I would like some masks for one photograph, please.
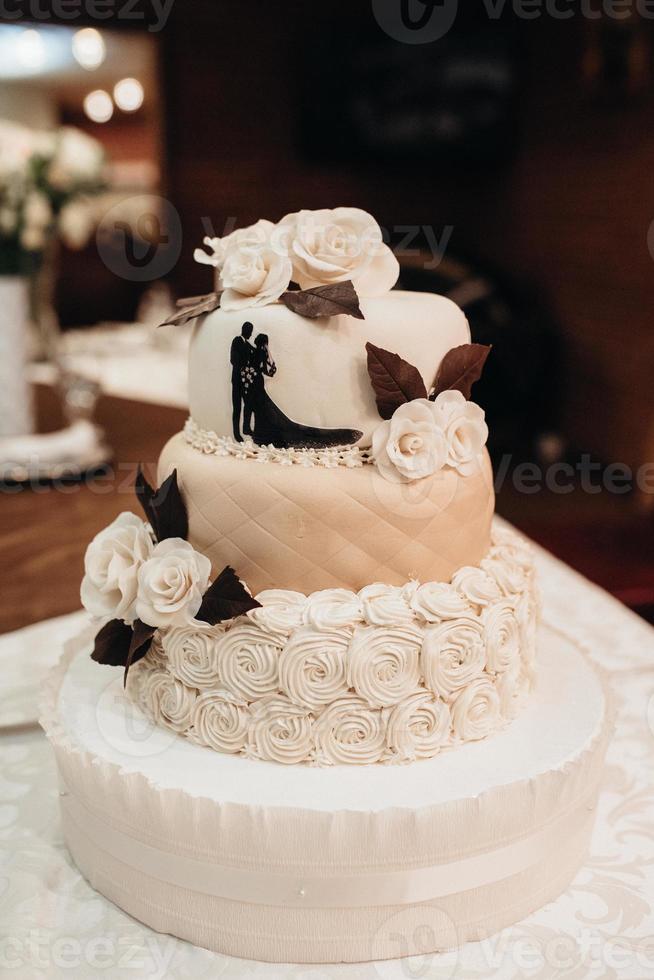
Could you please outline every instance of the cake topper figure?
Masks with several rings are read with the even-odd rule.
[[[241,329],[241,334],[233,339],[230,351],[230,360],[232,367],[232,411],[233,433],[235,441],[244,441],[241,432],[241,413],[244,409],[244,420],[243,431],[245,435],[252,435],[250,424],[252,412],[248,412],[246,388],[244,384],[244,373],[251,361],[254,350],[250,342],[253,331],[253,326],[251,322],[244,322]]]
[[[352,429],[326,429],[299,424],[287,417],[272,400],[265,389],[265,379],[274,377],[277,367],[270,353],[268,334],[261,333],[256,336],[254,346],[249,342],[254,328],[250,322],[244,322],[240,336],[234,338],[231,347],[233,420],[234,438],[238,441],[243,441],[243,436],[249,436],[259,445],[272,445],[278,448],[300,447],[305,448],[320,448],[350,445],[358,441],[362,435],[360,431]],[[241,412],[243,413],[243,431],[240,430]]]

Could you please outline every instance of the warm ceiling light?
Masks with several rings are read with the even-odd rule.
[[[133,112],[137,110],[142,106],[144,99],[144,92],[142,84],[136,78],[125,78],[115,84],[114,91],[114,99],[118,107],[125,112]]]
[[[77,31],[73,36],[72,47],[73,54],[77,62],[84,68],[88,70],[96,69],[104,62],[106,55],[106,46],[103,37],[96,28],[84,28]]]
[[[46,59],[46,53],[44,41],[39,32],[35,29],[25,29],[19,36],[17,40],[17,57],[21,65],[26,69],[30,71],[36,71],[44,66]]]
[[[85,112],[89,119],[97,123],[105,123],[113,116],[113,103],[110,95],[105,90],[94,90],[85,97],[83,105]]]

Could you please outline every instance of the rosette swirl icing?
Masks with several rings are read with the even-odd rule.
[[[384,627],[362,626],[355,630],[350,646],[348,658],[348,686],[352,688],[369,704],[376,707],[393,705],[416,689],[420,679],[420,669],[419,665],[422,634],[415,626],[399,627]]]
[[[500,589],[496,581],[482,568],[473,566],[464,566],[455,573],[452,579],[452,584],[462,596],[475,606],[480,608],[501,597]]]
[[[487,671],[498,674],[514,669],[519,662],[520,654],[520,630],[514,606],[510,600],[503,600],[487,607],[483,610],[481,618],[486,632],[486,645]]]
[[[225,632],[221,628],[199,629],[197,627],[186,626],[167,630],[162,634],[162,645],[170,672],[189,687],[203,688],[216,686],[219,680],[216,653],[216,639]]]
[[[428,622],[437,623],[447,619],[454,619],[474,613],[470,603],[458,592],[446,583],[436,582],[428,582],[418,587],[411,599],[411,607],[416,614]]]
[[[518,595],[527,585],[527,574],[520,564],[514,562],[498,556],[485,558],[481,562],[481,568],[491,576],[497,584],[503,596]]]
[[[370,707],[362,698],[350,693],[332,704],[324,710],[314,725],[314,738],[316,753],[316,759],[321,765],[356,764],[371,764],[380,760],[385,748],[385,731],[381,711]]]
[[[279,684],[278,675],[278,662],[283,642],[277,634],[244,620],[234,626],[216,640],[216,654],[219,676],[222,684],[238,698],[250,701],[277,692]]]
[[[163,723],[176,732],[185,732],[192,723],[193,710],[196,698],[195,691],[187,687],[167,670],[155,669],[143,673],[140,679],[139,702],[156,723]]]
[[[317,591],[310,595],[304,613],[304,622],[318,630],[334,630],[352,626],[363,619],[363,611],[361,599],[352,591],[341,588],[336,588]]]
[[[432,757],[449,741],[451,722],[450,711],[446,703],[429,691],[424,690],[415,692],[388,711],[386,740],[388,748],[398,760],[405,761]]]
[[[252,757],[285,764],[297,764],[309,759],[312,749],[312,725],[311,716],[307,709],[295,704],[283,695],[275,695],[260,701],[254,708],[249,733],[249,741],[248,754]]]
[[[472,615],[455,620],[450,620],[426,629],[421,656],[421,664],[426,686],[435,693],[448,700],[482,674],[486,661],[483,629],[481,621]]]
[[[192,719],[194,736],[197,741],[218,751],[229,753],[238,753],[247,745],[250,716],[248,705],[237,699],[228,691],[216,689],[205,691],[196,699]]]
[[[247,615],[252,621],[266,630],[288,635],[302,625],[304,611],[307,604],[307,598],[304,594],[290,590],[273,589],[260,592],[256,597],[261,607],[249,611]]]
[[[279,657],[279,680],[281,689],[294,702],[309,708],[319,708],[335,700],[347,692],[346,661],[349,637],[347,632],[321,632],[305,626],[293,634]]]
[[[413,619],[413,613],[409,604],[407,593],[412,594],[410,589],[376,583],[362,588],[359,593],[359,597],[362,603],[363,614],[367,623],[376,626],[392,626],[405,623],[410,623]]]
[[[452,703],[451,708],[453,735],[459,741],[480,740],[498,728],[501,721],[500,708],[500,699],[495,686],[490,678],[484,676],[476,679],[459,692]]]

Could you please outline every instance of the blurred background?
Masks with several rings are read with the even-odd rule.
[[[4,442],[0,524],[1,632],[78,608],[83,553],[90,537],[132,502],[128,494],[137,461],[154,466],[164,440],[180,428],[186,415],[185,328],[155,329],[179,298],[211,290],[210,272],[191,259],[203,236],[303,208],[357,205],[376,216],[401,260],[403,287],[447,293],[466,310],[475,340],[495,347],[475,396],[489,415],[500,514],[654,622],[654,328],[654,22],[631,10],[606,13],[606,4],[558,17],[546,8],[501,6],[385,0],[243,4],[237,0],[178,0],[167,5],[117,3],[94,19],[82,2],[63,19],[36,8],[0,21],[0,432]]]

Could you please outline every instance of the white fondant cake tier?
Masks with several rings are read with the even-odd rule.
[[[380,420],[366,366],[366,341],[396,353],[419,369],[428,390],[433,383],[441,360],[451,348],[470,342],[469,326],[461,309],[445,297],[427,293],[392,291],[378,298],[361,298],[360,305],[366,319],[340,316],[311,319],[294,313],[280,303],[234,311],[216,310],[197,325],[190,344],[189,393],[191,414],[198,425],[219,435],[232,435],[232,409],[230,347],[245,321],[253,324],[253,336],[266,333],[277,371],[266,383],[266,390],[280,410],[296,422],[311,426],[354,429],[364,432],[360,444],[369,446],[372,432]]]
[[[213,753],[149,723],[123,693],[120,678],[90,662],[90,636],[72,643],[46,694],[42,722],[54,747],[61,775],[63,828],[73,857],[92,885],[142,922],[205,947],[238,956],[281,962],[334,962],[380,959],[397,956],[399,933],[406,956],[451,947],[491,934],[560,894],[579,866],[587,849],[608,731],[607,706],[601,682],[574,644],[551,632],[542,630],[540,682],[526,710],[507,731],[433,759],[404,766],[315,769],[283,766]]]
[[[461,566],[478,564],[488,549],[494,504],[492,473],[487,453],[480,467],[468,477],[446,468],[426,479],[402,485],[386,481],[375,466],[308,467],[205,454],[189,445],[180,433],[167,442],[159,459],[159,484],[175,469],[189,515],[189,540],[196,549],[207,555],[216,569],[230,563],[254,593],[270,588],[294,589],[305,593],[338,586],[357,590],[369,583],[403,584],[412,577],[424,581],[448,581]]]

